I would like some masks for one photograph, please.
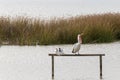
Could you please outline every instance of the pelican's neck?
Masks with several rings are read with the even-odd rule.
[[[82,39],[81,36],[78,36],[78,43],[82,43]]]

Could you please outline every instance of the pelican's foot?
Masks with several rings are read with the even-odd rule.
[[[74,54],[77,55],[79,54]]]

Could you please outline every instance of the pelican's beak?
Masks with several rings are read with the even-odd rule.
[[[82,36],[85,34],[83,33],[79,34]]]

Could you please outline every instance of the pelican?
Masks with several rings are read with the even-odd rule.
[[[77,37],[78,41],[78,42],[73,45],[73,48],[72,53],[74,53],[78,52],[79,55],[79,51],[82,43],[82,37],[80,37],[84,34],[82,32],[80,35],[79,33]]]

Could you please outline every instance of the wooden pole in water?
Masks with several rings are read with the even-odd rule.
[[[101,55],[99,56],[100,60],[100,79],[102,79],[102,56]]]
[[[54,56],[52,56],[52,80],[54,80]]]

